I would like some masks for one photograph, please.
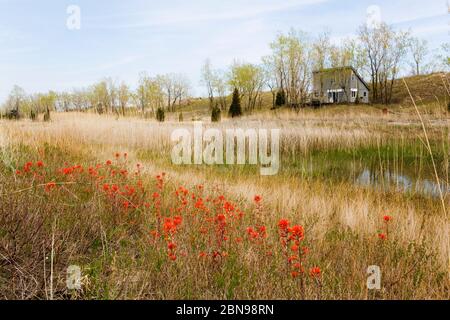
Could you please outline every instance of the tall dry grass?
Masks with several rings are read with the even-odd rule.
[[[14,234],[16,259],[9,258],[4,252],[11,254],[11,241],[3,252],[3,269],[7,265],[7,276],[2,277],[0,286],[12,286],[3,297],[36,298],[49,298],[51,292],[58,298],[72,297],[64,288],[64,268],[71,262],[83,263],[88,271],[85,280],[86,290],[80,298],[278,298],[343,299],[348,298],[423,299],[449,299],[449,223],[436,200],[423,198],[413,199],[399,193],[386,193],[345,183],[304,180],[288,172],[278,177],[227,176],[212,169],[178,168],[170,165],[170,133],[175,128],[192,124],[172,122],[162,124],[136,119],[116,119],[112,117],[70,113],[54,115],[52,123],[2,122],[0,133],[2,152],[1,188],[2,214],[7,235]],[[270,236],[268,245],[278,251],[277,222],[282,218],[304,225],[311,253],[310,262],[321,266],[323,274],[323,289],[319,292],[316,282],[310,282],[305,292],[300,294],[298,284],[282,271],[283,257],[276,254],[272,259],[258,256],[251,245],[232,253],[229,262],[220,265],[199,263],[197,255],[193,254],[178,264],[171,264],[163,259],[157,251],[147,252],[149,244],[144,226],[125,228],[105,219],[109,210],[96,196],[83,203],[77,190],[64,193],[71,200],[45,201],[45,195],[34,193],[34,189],[17,193],[16,177],[11,172],[29,158],[45,156],[54,169],[66,160],[87,165],[110,158],[117,151],[130,154],[128,169],[137,162],[143,165],[143,180],[151,186],[155,172],[166,171],[172,187],[203,185],[210,194],[225,194],[249,213],[243,225],[252,226],[255,220],[252,199],[255,194],[262,195],[264,208],[258,219],[268,227]],[[242,127],[281,128],[283,133],[283,150],[306,154],[314,149],[353,148],[378,145],[392,136],[392,124],[382,116],[362,116],[350,122],[346,117],[327,121],[299,114],[297,118],[282,114],[278,120],[251,117],[238,121],[224,121],[219,128]],[[365,286],[367,266],[380,264],[383,271],[383,291],[369,292]],[[384,215],[394,216],[389,242],[381,242],[377,234],[382,232]],[[405,137],[414,139],[421,128],[406,119]],[[432,138],[440,138],[444,124],[436,123],[430,134]],[[52,251],[56,252],[56,265],[50,277],[48,258]],[[142,150],[149,150],[158,155],[153,158],[137,158]],[[58,227],[56,245],[51,243],[55,223]],[[55,276],[55,289],[48,289]],[[37,226],[45,224],[48,228],[32,229]],[[91,247],[98,242],[97,252]],[[100,251],[102,259],[94,258]],[[188,243],[188,232],[183,235]]]

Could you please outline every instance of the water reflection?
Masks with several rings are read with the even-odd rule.
[[[376,172],[369,169],[364,169],[361,174],[357,177],[355,182],[360,185],[378,188],[385,191],[395,190],[401,192],[417,193],[429,196],[436,197],[440,197],[439,187],[436,182],[428,179],[414,179],[408,176],[385,171],[384,174],[380,174],[380,172]],[[441,182],[441,190],[444,195],[450,192],[450,185],[444,182]]]

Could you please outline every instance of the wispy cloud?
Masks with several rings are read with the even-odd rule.
[[[128,56],[112,61],[107,62],[93,66],[95,67],[85,69],[81,68],[77,70],[71,71],[67,73],[67,76],[71,76],[80,75],[91,73],[98,73],[108,71],[119,67],[128,65],[133,63],[146,57],[146,55],[131,55],[133,56]]]
[[[201,5],[194,5],[190,2],[185,5],[181,5],[174,8],[147,12],[131,13],[125,14],[118,16],[100,16],[87,18],[88,27],[110,29],[135,28],[162,27],[167,26],[177,26],[198,23],[215,22],[240,19],[247,19],[266,14],[289,10],[291,9],[328,2],[330,0],[287,0],[283,1],[263,0],[254,0],[239,3],[224,1],[218,3],[213,1],[206,1],[201,3]],[[132,18],[132,22],[128,21],[121,23],[117,23],[118,20],[130,20]],[[209,5],[214,2],[214,5]]]

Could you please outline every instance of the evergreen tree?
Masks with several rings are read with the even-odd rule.
[[[233,93],[232,102],[229,110],[229,114],[232,118],[241,116],[242,115],[242,111],[241,106],[239,92],[237,88],[235,88]]]
[[[275,104],[277,107],[284,106],[286,103],[286,98],[285,91],[283,90],[277,92]]]

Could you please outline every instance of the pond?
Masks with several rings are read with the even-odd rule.
[[[450,185],[446,182],[440,180],[440,187],[436,180],[426,179],[418,179],[402,174],[398,174],[386,171],[383,175],[379,172],[366,168],[357,176],[354,182],[358,185],[375,188],[379,190],[388,191],[396,191],[400,192],[421,194],[427,196],[436,197],[440,197],[441,193],[445,196],[446,194],[450,193]],[[441,191],[440,193],[439,186]]]

